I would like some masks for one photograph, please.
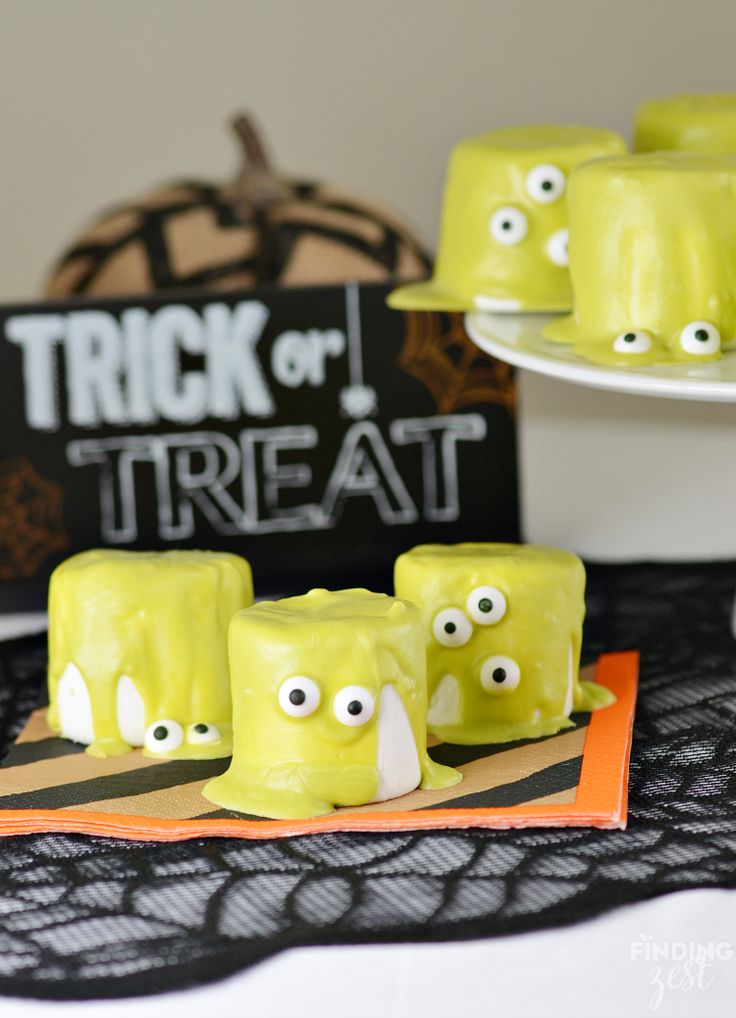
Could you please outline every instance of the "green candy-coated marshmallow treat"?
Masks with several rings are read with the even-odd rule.
[[[573,305],[568,269],[566,185],[569,174],[580,163],[598,157],[626,152],[625,142],[617,133],[602,129],[562,125],[504,127],[461,141],[451,153],[444,198],[436,270],[431,281],[402,286],[389,295],[388,304],[394,308],[412,310],[515,312],[567,310]]]
[[[572,711],[590,711],[610,704],[615,697],[603,686],[578,679],[584,605],[585,570],[579,558],[571,552],[533,545],[467,543],[455,545],[419,545],[398,558],[395,568],[396,594],[414,602],[421,608],[427,653],[430,702],[428,717],[429,730],[445,741],[462,744],[497,743],[552,734],[572,724],[568,718]]]
[[[231,703],[227,656],[227,634],[232,615],[253,602],[251,570],[247,562],[236,555],[203,551],[135,552],[116,550],[94,550],[75,555],[60,565],[51,576],[49,596],[49,725],[63,736],[88,746],[87,753],[101,757],[113,756],[143,745],[145,755],[168,758],[201,759],[229,756],[232,750]]]
[[[226,773],[206,784],[203,795],[215,804],[238,812],[280,819],[306,818],[328,813],[336,806],[354,806],[394,798],[418,788],[446,788],[462,780],[459,772],[431,761],[426,750],[427,687],[424,642],[418,608],[404,601],[360,589],[332,592],[318,588],[302,596],[260,603],[239,613],[231,622],[230,637],[234,740],[232,764]]]
[[[720,358],[722,346],[736,338],[736,157],[695,155],[686,153],[649,153],[594,161],[578,169],[571,177],[568,197],[570,220],[570,267],[574,292],[574,313],[547,325],[543,334],[550,340],[572,344],[576,353],[597,363],[628,366],[673,362],[702,363]]]
[[[686,151],[704,154],[736,154],[736,94],[683,94],[661,99],[651,100],[642,104],[637,111],[635,122],[635,151],[642,152],[663,150],[670,151]]]

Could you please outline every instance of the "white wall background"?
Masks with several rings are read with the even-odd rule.
[[[91,214],[162,179],[191,174],[220,180],[234,172],[236,153],[226,125],[229,114],[243,106],[256,112],[284,169],[325,178],[385,200],[404,210],[432,241],[435,237],[447,152],[459,138],[504,123],[549,120],[598,123],[628,132],[634,107],[642,97],[679,90],[735,90],[736,4],[728,0],[470,0],[51,0],[0,0],[0,301],[35,295],[50,263]]]

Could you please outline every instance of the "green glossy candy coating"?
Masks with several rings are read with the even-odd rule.
[[[427,652],[430,700],[429,730],[445,741],[466,744],[502,742],[551,734],[570,725],[571,710],[588,710],[612,702],[608,689],[578,679],[584,604],[585,573],[580,559],[571,552],[534,545],[466,543],[455,545],[420,545],[399,557],[394,570],[397,595],[415,602],[421,608]],[[445,621],[453,618],[455,628],[447,640]],[[490,598],[496,608],[488,614],[481,602]]]
[[[572,298],[566,261],[564,232],[568,226],[565,194],[566,180],[572,170],[585,160],[626,152],[625,140],[610,130],[564,125],[503,127],[460,142],[450,155],[436,265],[432,281],[405,285],[389,295],[389,305],[398,309],[459,311],[482,310],[569,310]]]
[[[684,151],[707,154],[736,154],[736,94],[683,94],[666,98],[647,101],[638,108],[635,121],[635,151],[642,152],[663,150],[672,151]]]
[[[218,805],[247,814],[286,819],[310,817],[330,812],[335,806],[357,806],[388,797],[385,793],[395,775],[382,773],[382,767],[403,737],[416,776],[411,787],[442,788],[460,781],[460,773],[432,762],[426,752],[426,662],[418,608],[403,601],[360,589],[331,592],[318,588],[305,595],[256,605],[237,614],[230,628],[230,661],[232,678],[234,742],[232,764],[226,773],[205,785],[204,795]],[[388,734],[382,726],[390,714],[400,722]],[[383,744],[384,733],[390,736],[391,745]]]
[[[231,750],[231,706],[227,654],[227,630],[233,614],[252,602],[252,581],[249,563],[235,555],[205,551],[135,552],[115,550],[93,550],[72,556],[52,573],[49,594],[49,723],[53,729],[64,730],[59,701],[60,682],[70,664],[80,675],[85,687],[76,689],[76,698],[89,699],[93,737],[87,751],[93,755],[110,756],[129,751],[131,746],[119,729],[118,695],[121,676],[127,676],[144,708],[144,729],[155,724],[145,753],[180,758],[206,758],[228,756]],[[218,740],[189,743],[186,730],[201,724],[214,725],[221,736]],[[156,750],[173,728],[165,720],[180,725],[184,733],[180,745]]]
[[[695,155],[686,153],[651,153],[597,160],[580,167],[571,177],[568,193],[570,220],[570,267],[575,298],[573,314],[550,323],[543,331],[547,339],[573,344],[576,353],[598,363],[638,366],[673,361],[703,362],[720,358],[722,345],[736,336],[736,157]]]

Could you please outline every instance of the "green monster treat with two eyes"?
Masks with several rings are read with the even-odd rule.
[[[306,818],[328,813],[336,806],[353,806],[392,799],[418,788],[444,788],[462,780],[459,771],[434,763],[426,753],[427,688],[425,651],[419,609],[398,599],[360,589],[331,592],[317,588],[306,595],[258,604],[235,615],[230,628],[230,661],[233,701],[233,760],[227,772],[206,784],[203,795],[215,804],[243,813],[278,819]]]
[[[233,554],[193,550],[152,552],[100,549],[83,552],[64,561],[52,574],[49,593],[49,726],[63,737],[87,745],[90,756],[109,757],[129,752],[134,747],[143,747],[145,755],[170,759],[209,759],[229,756],[232,750],[230,686],[227,662],[227,634],[231,617],[253,600],[251,569],[247,561]]]
[[[595,363],[626,367],[673,363],[703,364],[721,358],[722,348],[736,339],[736,157],[675,152],[658,152],[595,160],[579,168],[571,175],[568,196],[570,223],[570,268],[575,300],[573,314],[549,322],[542,331],[547,340],[572,344],[575,353]]]
[[[462,744],[497,743],[552,734],[572,724],[568,717],[574,711],[590,711],[610,704],[615,697],[605,687],[578,679],[584,604],[585,571],[580,558],[568,551],[532,545],[467,543],[455,545],[420,545],[398,558],[395,569],[396,594],[417,604],[422,612],[427,650],[429,694],[428,729],[444,741]]]

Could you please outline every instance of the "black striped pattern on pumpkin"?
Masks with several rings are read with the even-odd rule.
[[[288,269],[301,242],[308,238],[320,240],[324,255],[339,255],[340,250],[357,253],[386,277],[417,278],[428,274],[432,265],[428,254],[408,231],[375,208],[337,194],[314,183],[290,182],[293,198],[262,213],[253,211],[247,220],[241,217],[224,189],[199,182],[185,181],[167,186],[170,200],[157,202],[154,195],[147,199],[111,209],[61,257],[47,288],[47,296],[82,295],[91,292],[105,294],[94,286],[103,272],[118,254],[136,246],[149,280],[149,289],[162,291],[203,286],[252,286],[279,281]],[[205,210],[211,215],[207,238],[213,249],[211,263],[189,271],[178,271],[169,229],[173,223],[182,224],[187,216]],[[243,254],[219,260],[215,250],[218,235],[236,231],[243,234]],[[348,218],[343,229],[330,224],[330,215],[337,212]],[[361,235],[360,226],[377,228],[378,237],[372,241]],[[95,235],[109,221],[112,235],[96,240]],[[112,224],[117,216],[128,223],[116,233]],[[408,273],[403,267],[405,261],[412,267]],[[345,281],[343,276],[331,282]],[[356,228],[350,229],[349,218]]]

